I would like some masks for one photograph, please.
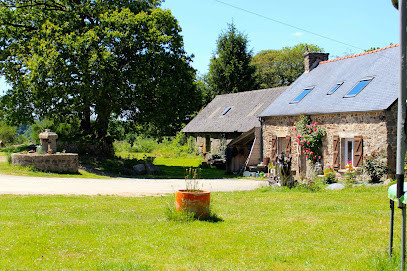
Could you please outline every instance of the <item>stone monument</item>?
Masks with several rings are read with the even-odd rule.
[[[79,164],[78,161],[78,153],[57,153],[57,141],[58,135],[46,128],[45,132],[40,133],[39,135],[41,146],[45,153],[32,153],[28,152],[22,153],[13,153],[11,156],[13,166],[32,166],[42,171],[61,172],[77,173]]]
[[[58,135],[55,133],[50,131],[50,129],[45,129],[45,131],[39,134],[40,142],[40,144],[45,153],[50,154],[55,154],[57,149],[57,143]]]

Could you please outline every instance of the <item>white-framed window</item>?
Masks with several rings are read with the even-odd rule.
[[[343,165],[349,164],[347,163],[351,162],[353,163],[354,151],[354,139],[350,139],[346,138],[345,140],[344,138],[344,158],[343,156],[344,161]]]
[[[354,138],[344,137],[342,138],[337,135],[333,135],[333,166],[335,170],[344,169],[346,165],[350,162],[352,162],[353,167],[361,167],[363,162],[363,137],[359,135],[352,137]]]

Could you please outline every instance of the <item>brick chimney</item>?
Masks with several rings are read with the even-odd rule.
[[[310,52],[307,50],[304,54],[304,66],[305,70],[304,73],[309,73],[310,71],[318,66],[319,62],[328,60],[329,53],[318,53]]]

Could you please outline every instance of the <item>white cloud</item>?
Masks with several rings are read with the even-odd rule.
[[[295,36],[301,36],[305,34],[301,32],[300,32],[296,32],[292,34]]]

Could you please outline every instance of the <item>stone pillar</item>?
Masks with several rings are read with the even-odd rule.
[[[56,141],[57,141],[58,136],[56,133],[52,132],[51,133],[49,129],[46,129],[45,132],[43,132],[39,134],[40,142],[41,146],[46,153],[51,153],[49,154],[56,153],[57,147]]]

